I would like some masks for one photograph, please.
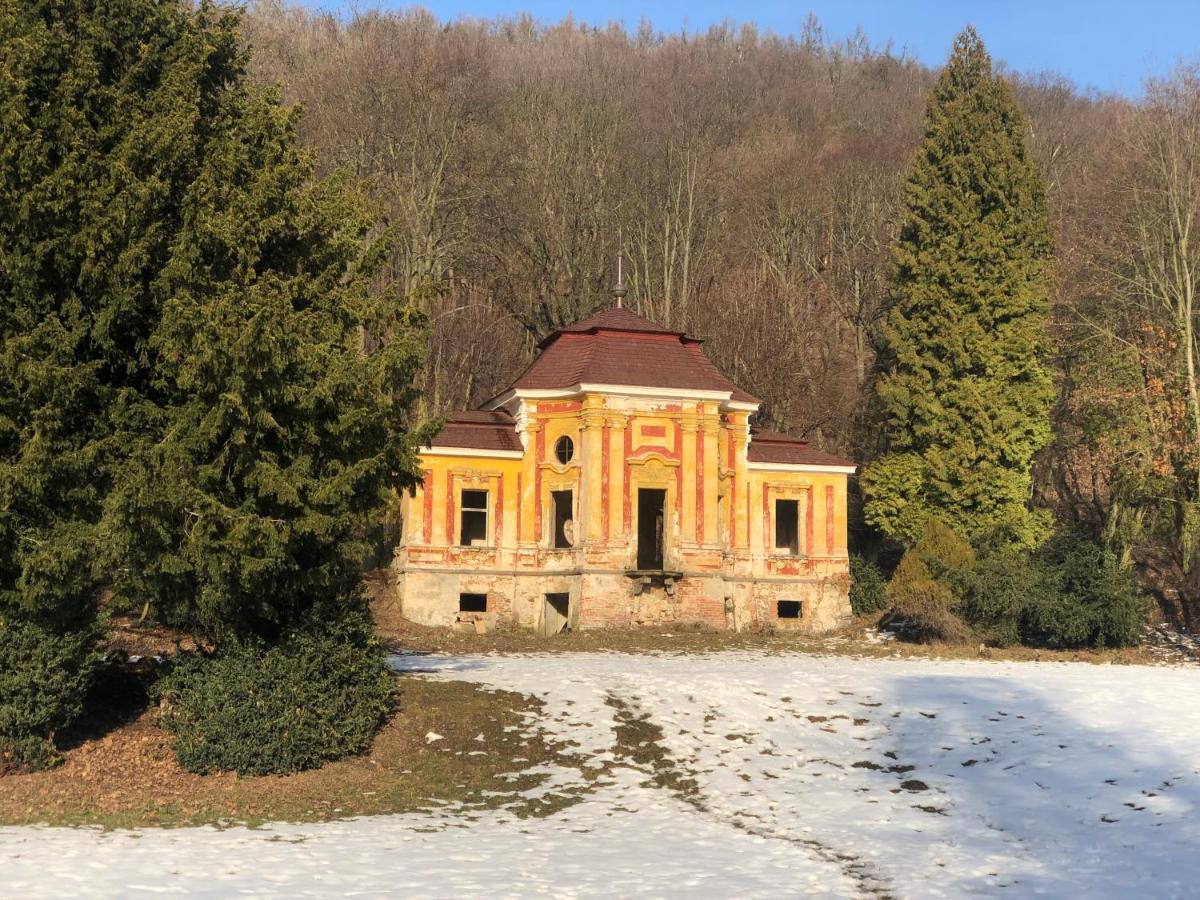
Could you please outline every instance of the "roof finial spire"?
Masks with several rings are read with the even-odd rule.
[[[623,300],[627,293],[626,287],[623,281],[622,263],[623,257],[623,239],[621,240],[622,246],[617,258],[617,282],[613,289],[613,294],[616,300],[616,306],[618,309],[623,308]]]

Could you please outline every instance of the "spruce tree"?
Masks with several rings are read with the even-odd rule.
[[[933,515],[968,537],[1000,531],[1017,544],[1034,544],[1045,532],[1047,515],[1029,508],[1033,455],[1050,440],[1051,377],[1041,362],[1045,350],[1051,252],[1043,186],[1025,140],[1026,124],[1008,84],[993,72],[989,56],[974,29],[961,33],[928,103],[924,137],[908,177],[905,210],[894,252],[894,307],[887,324],[876,396],[886,420],[887,451],[863,471],[866,521],[903,542],[913,542]]]
[[[422,352],[420,322],[377,285],[384,234],[361,186],[346,178],[318,180],[311,159],[296,147],[296,112],[247,80],[238,12],[204,0],[195,7],[172,0],[0,0],[0,639],[35,673],[72,655],[78,663],[43,706],[64,712],[39,719],[28,696],[11,710],[0,696],[0,732],[26,722],[47,736],[75,711],[95,655],[98,596],[111,588],[114,601],[216,637],[271,641],[352,598],[368,532],[390,489],[413,482],[414,446],[398,426]]]

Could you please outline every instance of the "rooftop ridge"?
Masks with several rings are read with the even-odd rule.
[[[703,351],[700,340],[660,325],[624,307],[609,307],[579,322],[557,329],[538,344],[539,353],[502,394],[487,401],[486,406],[513,391],[566,389],[585,384],[681,390],[728,392],[729,400],[736,403],[757,404],[759,400],[738,387]]]

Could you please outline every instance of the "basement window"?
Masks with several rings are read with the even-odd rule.
[[[801,618],[802,612],[802,601],[796,600],[779,600],[777,603],[777,618],[782,619],[797,619]]]
[[[799,501],[792,499],[776,499],[775,504],[775,551],[782,554],[799,555]]]
[[[459,612],[468,613],[483,613],[487,611],[487,594],[483,593],[460,593],[459,600]]]
[[[572,517],[573,499],[573,493],[570,489],[551,492],[553,511],[553,547],[557,549],[567,549],[573,546],[574,540],[574,525]]]
[[[488,491],[484,490],[463,490],[461,494],[460,535],[460,546],[484,546],[487,542]]]

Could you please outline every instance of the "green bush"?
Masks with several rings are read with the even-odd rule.
[[[82,711],[84,697],[102,657],[98,646],[102,628],[94,624],[75,630],[59,633],[22,617],[0,614],[0,775],[9,770],[37,770],[59,761],[54,745],[55,733],[73,721]]]
[[[1036,551],[1022,551],[997,545],[980,552],[964,611],[967,622],[986,642],[1003,647],[1017,643],[1048,648],[1119,647],[1138,643],[1146,610],[1138,595],[1132,574],[1120,566],[1116,556],[1082,532],[1060,531]]]
[[[1121,566],[1114,553],[1079,531],[1062,531],[1053,536],[1036,554],[1044,586],[1033,598],[1025,611],[1022,633],[1025,643],[1056,648],[1105,647],[1127,647],[1139,643],[1146,614],[1145,604],[1139,596],[1132,573]]]
[[[283,773],[312,768],[344,756],[363,752],[391,709],[392,677],[377,646],[359,638],[360,628],[352,623],[330,633],[302,632],[269,649],[240,644],[230,646],[213,655],[189,654],[180,658],[156,686],[155,693],[163,705],[162,725],[174,735],[173,749],[181,765],[191,772],[235,771],[243,775]]]
[[[1041,595],[1045,587],[1043,574],[1029,553],[1011,548],[993,550],[979,557],[964,607],[964,617],[981,639],[994,646],[1013,646],[1023,641],[1022,627],[1028,607]]]
[[[887,583],[879,569],[873,562],[859,555],[852,555],[848,564],[852,581],[849,591],[849,598],[854,615],[864,615],[880,611],[887,606]]]
[[[967,642],[975,637],[963,618],[965,601],[970,585],[975,563],[975,555],[970,545],[947,526],[935,519],[930,518],[917,542],[904,555],[887,588],[887,597],[894,611],[911,635],[923,641]]]

